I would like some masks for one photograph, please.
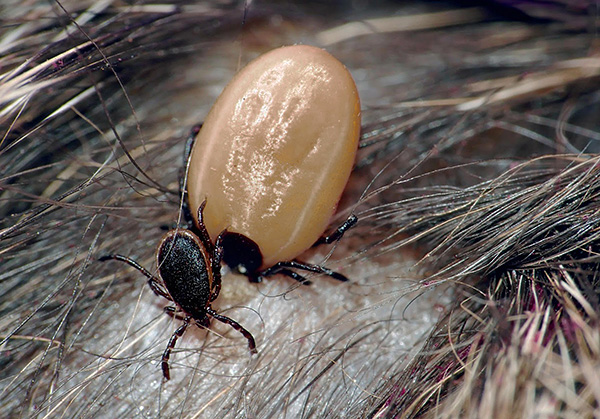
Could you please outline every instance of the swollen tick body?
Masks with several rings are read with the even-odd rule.
[[[201,127],[194,131],[186,150],[191,151],[188,161],[187,191],[191,216],[195,217],[195,209],[206,199],[204,222],[211,237],[216,238],[224,228],[229,231],[222,237],[224,252],[223,259],[231,267],[257,283],[262,277],[282,273],[299,280],[304,278],[289,269],[301,269],[329,275],[340,280],[347,280],[344,276],[325,268],[292,260],[316,242],[328,226],[354,165],[360,130],[360,101],[355,83],[345,66],[324,50],[312,46],[296,45],[276,49],[257,58],[240,71],[222,92]],[[352,215],[332,236],[338,238],[357,221]]]

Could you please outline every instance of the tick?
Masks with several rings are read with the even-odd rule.
[[[187,146],[187,190],[189,207],[186,211],[190,230],[199,222],[194,209],[206,202],[203,222],[210,237],[220,239],[223,249],[223,260],[233,269],[258,282],[265,276],[282,273],[300,281],[305,279],[292,269],[298,269],[325,274],[340,280],[346,280],[345,276],[320,266],[299,262],[295,258],[316,243],[330,243],[337,239],[358,220],[353,215],[329,237],[319,239],[326,229],[336,208],[354,165],[361,124],[360,100],[354,80],[344,65],[326,51],[312,46],[296,45],[275,49],[252,61],[234,77],[218,98],[201,127],[193,131]]]
[[[210,317],[229,325],[241,333],[247,340],[251,353],[256,353],[256,346],[254,338],[250,332],[233,319],[217,313],[211,307],[211,303],[218,298],[221,287],[221,279],[220,268],[223,251],[223,240],[227,232],[223,230],[212,244],[203,221],[203,212],[206,200],[199,207],[196,218],[198,222],[196,229],[198,234],[186,229],[174,229],[165,234],[159,244],[156,254],[156,261],[158,268],[158,276],[156,276],[133,260],[128,257],[116,254],[112,254],[101,257],[101,261],[112,259],[124,262],[138,270],[148,278],[148,284],[155,294],[174,303],[174,306],[165,307],[165,312],[175,318],[182,320],[183,324],[173,333],[162,356],[161,366],[165,379],[170,380],[169,359],[177,341],[192,323],[201,328],[208,328]]]

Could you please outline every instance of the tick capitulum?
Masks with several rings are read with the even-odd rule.
[[[148,284],[155,294],[174,303],[174,306],[165,307],[165,312],[175,318],[182,320],[183,324],[173,333],[163,354],[161,364],[164,378],[170,380],[169,359],[177,341],[192,323],[201,328],[207,328],[211,317],[232,327],[238,331],[247,339],[249,348],[252,354],[257,352],[254,338],[251,333],[233,319],[219,314],[211,308],[211,304],[219,296],[221,285],[221,277],[220,268],[223,251],[222,243],[226,230],[222,231],[213,245],[203,222],[203,212],[206,202],[205,200],[198,209],[198,227],[199,236],[187,229],[173,229],[165,235],[158,246],[157,255],[158,277],[128,257],[116,254],[112,254],[101,257],[101,261],[112,259],[124,262],[138,270],[148,278]]]

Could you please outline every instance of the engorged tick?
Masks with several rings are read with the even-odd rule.
[[[293,260],[316,243],[329,243],[340,238],[344,231],[356,224],[357,218],[353,215],[328,239],[319,239],[329,224],[352,171],[357,151],[361,122],[360,102],[356,85],[351,75],[344,65],[325,50],[307,45],[294,45],[275,49],[260,56],[238,72],[213,105],[202,126],[194,128],[186,149],[188,210],[183,211],[189,229],[194,231],[195,209],[207,199],[204,221],[210,237],[215,238],[224,229],[229,230],[222,238],[225,263],[254,282],[259,282],[261,278],[279,273],[305,281],[293,268],[325,274],[342,281],[346,280],[345,276],[323,267]]]

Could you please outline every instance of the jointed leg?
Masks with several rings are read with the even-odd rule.
[[[163,308],[164,312],[171,317],[175,318],[175,319],[184,321],[186,318],[188,316],[180,313],[184,313],[177,308],[172,306],[168,306]],[[210,324],[210,320],[208,316],[205,316],[202,320],[194,319],[196,325],[200,328],[209,328]]]
[[[189,134],[184,148],[183,161],[183,167],[187,166],[188,161],[194,144],[197,137],[201,129],[203,124],[201,123],[193,126]]]
[[[253,335],[247,330],[242,326],[234,320],[228,317],[221,315],[217,313],[209,307],[207,309],[207,314],[208,314],[217,320],[221,322],[229,325],[239,332],[247,339],[249,348],[252,355],[257,353],[255,341]]]
[[[122,255],[116,254],[109,254],[99,258],[99,261],[104,261],[112,259],[124,262],[128,264],[139,271],[149,279],[148,284],[152,290],[156,295],[164,298],[172,302],[172,298],[164,288],[159,280],[149,271],[130,258]]]
[[[333,233],[328,236],[322,237],[317,240],[313,245],[313,247],[323,244],[330,244],[340,239],[344,234],[348,230],[353,227],[357,223],[358,219],[357,215],[351,214]]]
[[[313,283],[312,282],[308,280],[303,276],[297,273],[296,272],[286,268],[281,268],[276,271],[277,272],[270,273],[270,275],[277,273],[278,274],[285,275],[303,284],[304,285],[310,285]]]
[[[214,251],[214,247],[210,238],[210,236],[207,230],[203,220],[203,212],[206,205],[207,200],[205,198],[199,207],[197,214],[198,224],[197,224],[195,232],[198,236],[207,250],[211,253]]]
[[[184,319],[184,323],[173,333],[163,354],[161,363],[163,374],[166,380],[170,380],[169,359],[172,351],[179,337],[183,335],[189,325],[190,320],[192,316],[188,316]]]
[[[148,284],[152,290],[156,295],[164,298],[170,301],[172,301],[171,297],[161,284],[156,278],[152,278],[148,280]]]
[[[209,299],[209,303],[215,300],[218,296],[220,292],[221,286],[221,264],[223,253],[223,248],[222,241],[224,236],[227,232],[226,228],[220,233],[215,242],[213,255],[211,265],[213,276],[213,281],[211,287],[211,294]]]
[[[311,284],[304,277],[287,268],[291,268],[305,270],[311,272],[325,274],[340,281],[348,281],[347,277],[322,266],[309,264],[297,261],[284,261],[278,263],[254,276],[251,281],[256,282],[260,282],[261,277],[265,277],[277,274],[283,274],[307,285]],[[331,235],[322,237],[313,244],[313,247],[323,244],[330,244],[340,239],[346,231],[353,227],[359,219],[352,213]]]
[[[171,306],[163,307],[163,311],[169,316],[178,320],[185,320],[187,316],[180,314],[181,312],[175,307]]]
[[[193,217],[189,207],[187,190],[185,188],[185,168],[181,168],[179,174],[179,182],[180,196],[182,200],[181,208],[182,212],[182,217],[184,221],[184,226],[179,226],[195,232],[194,230],[195,226]]]
[[[291,268],[305,270],[311,272],[324,274],[329,276],[340,281],[348,281],[348,278],[341,274],[324,267],[316,265],[308,264],[302,262],[296,261],[282,261],[284,262],[279,262],[271,267],[261,272],[260,275],[265,277],[279,273],[285,274],[289,276],[289,269],[284,268]],[[292,278],[297,279],[293,277],[293,275]]]
[[[179,184],[180,194],[183,200],[182,205],[182,214],[185,221],[185,225],[184,227],[196,233],[194,221],[188,202],[187,189],[185,188],[186,180],[185,175],[188,162],[191,152],[197,136],[203,124],[198,124],[193,126],[188,137],[184,148],[183,159],[183,167],[179,173]]]

